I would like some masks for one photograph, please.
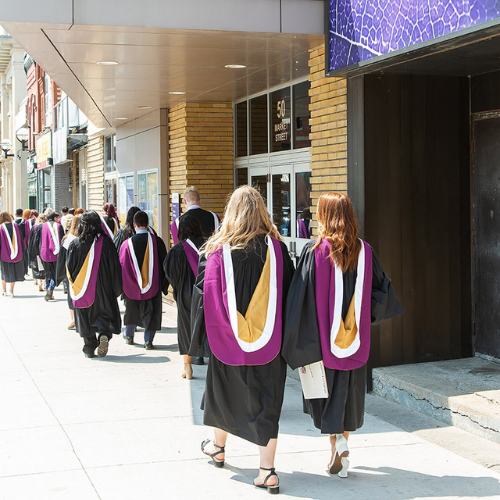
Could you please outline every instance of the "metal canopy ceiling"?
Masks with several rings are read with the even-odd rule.
[[[98,127],[114,127],[159,108],[168,108],[182,102],[229,102],[308,75],[308,50],[325,42],[323,34],[298,34],[279,32],[224,31],[134,27],[77,25],[17,22],[3,22],[4,26],[12,36],[49,74]],[[97,65],[97,61],[115,61],[120,64],[114,66]],[[224,67],[230,64],[245,64],[245,69],[229,69]],[[185,92],[185,95],[173,95],[168,92]]]

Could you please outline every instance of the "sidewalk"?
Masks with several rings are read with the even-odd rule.
[[[142,346],[142,330],[136,333],[136,346],[127,346],[121,337],[115,336],[110,343],[109,354],[103,359],[86,359],[81,351],[83,343],[77,333],[65,329],[71,320],[62,288],[55,290],[55,303],[46,303],[31,280],[16,286],[17,298],[0,298],[0,499],[72,500],[243,499],[268,498],[266,491],[255,489],[251,484],[257,472],[258,454],[256,446],[234,437],[228,438],[225,469],[215,469],[200,452],[200,442],[213,433],[202,425],[202,413],[199,407],[204,388],[206,367],[194,366],[195,379],[187,381],[180,377],[182,366],[176,343],[174,309],[164,305],[164,328],[155,338],[156,350],[146,352]],[[329,457],[328,438],[320,436],[302,410],[300,383],[293,377],[288,377],[276,463],[281,483],[281,496],[292,498],[355,500],[402,500],[418,498],[500,499],[500,474],[375,416],[367,414],[364,427],[350,439],[352,469],[347,480],[329,476],[325,470]]]

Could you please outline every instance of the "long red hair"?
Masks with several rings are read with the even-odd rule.
[[[359,230],[353,206],[349,198],[345,195],[339,193],[332,192],[328,193],[324,193],[319,197],[317,208],[318,230],[318,238],[313,248],[314,249],[320,245],[324,238],[331,243],[330,257],[333,262],[337,264],[343,272],[352,271],[356,268],[360,250],[361,250],[361,242],[359,239]]]

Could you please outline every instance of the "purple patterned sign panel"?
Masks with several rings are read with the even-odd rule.
[[[329,68],[330,72],[408,47],[493,20],[500,17],[500,0],[327,0],[329,4]]]

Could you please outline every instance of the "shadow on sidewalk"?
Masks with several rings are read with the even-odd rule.
[[[340,496],[344,490],[346,497],[352,498],[353,486],[359,493],[359,498],[368,498],[372,500],[410,500],[417,497],[422,498],[447,497],[451,498],[470,497],[476,498],[481,497],[497,497],[500,485],[500,481],[490,477],[468,477],[449,475],[433,475],[389,467],[371,468],[360,466],[349,471],[349,478],[341,479],[336,476],[328,476],[324,474],[314,474],[302,472],[284,473],[277,470],[280,480],[280,494],[288,494],[296,498],[308,498],[316,500],[324,500],[326,492],[335,490]],[[254,489],[253,480],[257,475],[258,457],[252,458],[255,462],[256,468],[252,469],[245,469],[232,466],[226,463],[224,468],[236,474],[230,479],[247,484]],[[299,460],[296,466],[300,467]]]
[[[165,356],[155,357],[147,356],[145,352],[144,354],[134,354],[125,356],[111,355],[108,354],[105,358],[101,358],[101,360],[106,361],[117,363],[140,363],[149,364],[166,363],[171,361],[169,357]],[[100,359],[96,357],[95,359]]]

